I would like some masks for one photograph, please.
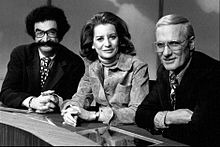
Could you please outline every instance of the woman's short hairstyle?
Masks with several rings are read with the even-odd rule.
[[[35,37],[34,27],[35,23],[42,22],[49,20],[51,20],[56,21],[58,29],[58,40],[61,41],[66,32],[69,30],[70,26],[71,25],[69,25],[63,10],[54,6],[41,6],[31,11],[26,18],[26,22],[25,20],[26,26],[26,30],[29,35],[34,39]]]
[[[159,19],[157,23],[156,22],[156,26],[155,31],[158,27],[166,25],[173,25],[182,24],[184,28],[184,31],[183,29],[186,38],[191,38],[189,37],[195,36],[193,28],[191,24],[188,19],[180,15],[174,14],[168,14],[170,15],[166,15]]]
[[[111,24],[115,26],[117,34],[119,38],[119,52],[121,52],[127,54],[135,55],[135,49],[133,43],[131,42],[131,38],[126,22],[119,17],[114,14],[110,12],[99,12],[96,14],[89,20],[87,22],[83,27],[81,31],[80,45],[81,49],[80,54],[82,57],[86,57],[87,59],[91,61],[94,61],[99,57],[94,49],[92,49],[93,42],[94,30],[95,26],[102,24]]]

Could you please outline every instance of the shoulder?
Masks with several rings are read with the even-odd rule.
[[[197,63],[203,63],[202,67],[203,66],[210,66],[210,64],[214,64],[215,65],[220,63],[220,62],[209,56],[201,52],[195,51],[193,54],[193,60],[195,60],[195,63],[199,64],[197,65],[202,65]]]
[[[12,50],[11,55],[12,57],[17,56],[21,56],[22,57],[27,56],[31,56],[34,52],[36,49],[34,46],[34,44],[22,44],[24,45],[20,45],[16,47]]]
[[[70,62],[78,64],[84,64],[83,59],[78,55],[66,47],[62,45],[60,45],[60,48],[58,53],[60,57],[64,59],[68,62]]]
[[[137,57],[133,55],[130,55],[121,53],[116,67],[122,70],[126,71],[135,70],[135,71],[139,69],[144,67],[148,68],[148,65],[142,61]]]
[[[136,55],[135,56],[131,56],[132,60],[132,63],[138,65],[143,65],[148,66],[148,64],[143,61]]]
[[[22,52],[23,50],[23,52],[27,51],[31,48],[33,44],[21,44],[23,45],[16,46],[13,50],[12,52]]]
[[[121,57],[122,58],[121,60],[120,58],[121,62],[123,58],[124,64],[129,65],[134,67],[143,66],[147,66],[148,68],[148,64],[143,61],[136,55],[132,55],[122,54]]]
[[[91,71],[89,70],[95,71],[101,68],[101,64],[98,59],[94,61],[92,61],[85,59],[85,66],[88,71]]]
[[[195,51],[193,54],[192,58],[192,62],[190,67],[195,71],[200,72],[202,74],[208,74],[212,72],[220,72],[220,63],[219,61],[214,59],[207,55],[201,52]]]

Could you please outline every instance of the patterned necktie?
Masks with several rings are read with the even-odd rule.
[[[179,84],[178,85],[178,81],[175,74],[173,73],[172,73],[169,78],[170,78],[170,85],[171,89],[170,96],[171,104],[174,110],[175,110],[176,100],[176,88],[177,88]]]
[[[49,66],[48,66],[51,60],[51,59],[47,57],[43,57],[42,59],[41,57],[41,66],[40,70],[41,78],[41,89],[43,87],[49,73]]]

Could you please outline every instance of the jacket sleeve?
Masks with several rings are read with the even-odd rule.
[[[2,102],[8,106],[10,107],[14,107],[18,108],[21,107],[21,104],[25,98],[26,98],[31,95],[27,93],[22,90],[23,84],[22,78],[24,75],[23,69],[24,67],[24,60],[21,53],[20,54],[18,48],[17,48],[13,50],[10,56],[10,60],[7,67],[7,71],[2,87],[0,97]]]
[[[161,92],[162,83],[160,79],[162,78],[161,69],[163,68],[159,67],[157,73],[157,79],[155,83],[152,88],[152,89],[139,106],[136,113],[135,120],[136,123],[139,127],[147,129],[152,132],[156,131],[155,130],[154,123],[154,118],[157,113],[163,109],[162,107],[162,103],[160,97],[162,93]]]
[[[151,131],[155,130],[154,129],[154,118],[156,114],[161,108],[160,102],[159,99],[158,88],[158,84],[156,81],[156,83],[150,92],[145,98],[142,103],[141,103],[137,109],[136,115],[135,117],[135,121],[137,125],[138,126],[142,128],[147,129]]]

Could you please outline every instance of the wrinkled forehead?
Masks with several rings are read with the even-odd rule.
[[[157,28],[155,34],[156,32],[156,38],[157,42],[159,40],[161,41],[166,40],[164,41],[171,40],[181,40],[187,38],[184,36],[188,36],[186,34],[185,27],[181,24],[177,24],[173,25],[173,24],[171,25],[162,25]]]

